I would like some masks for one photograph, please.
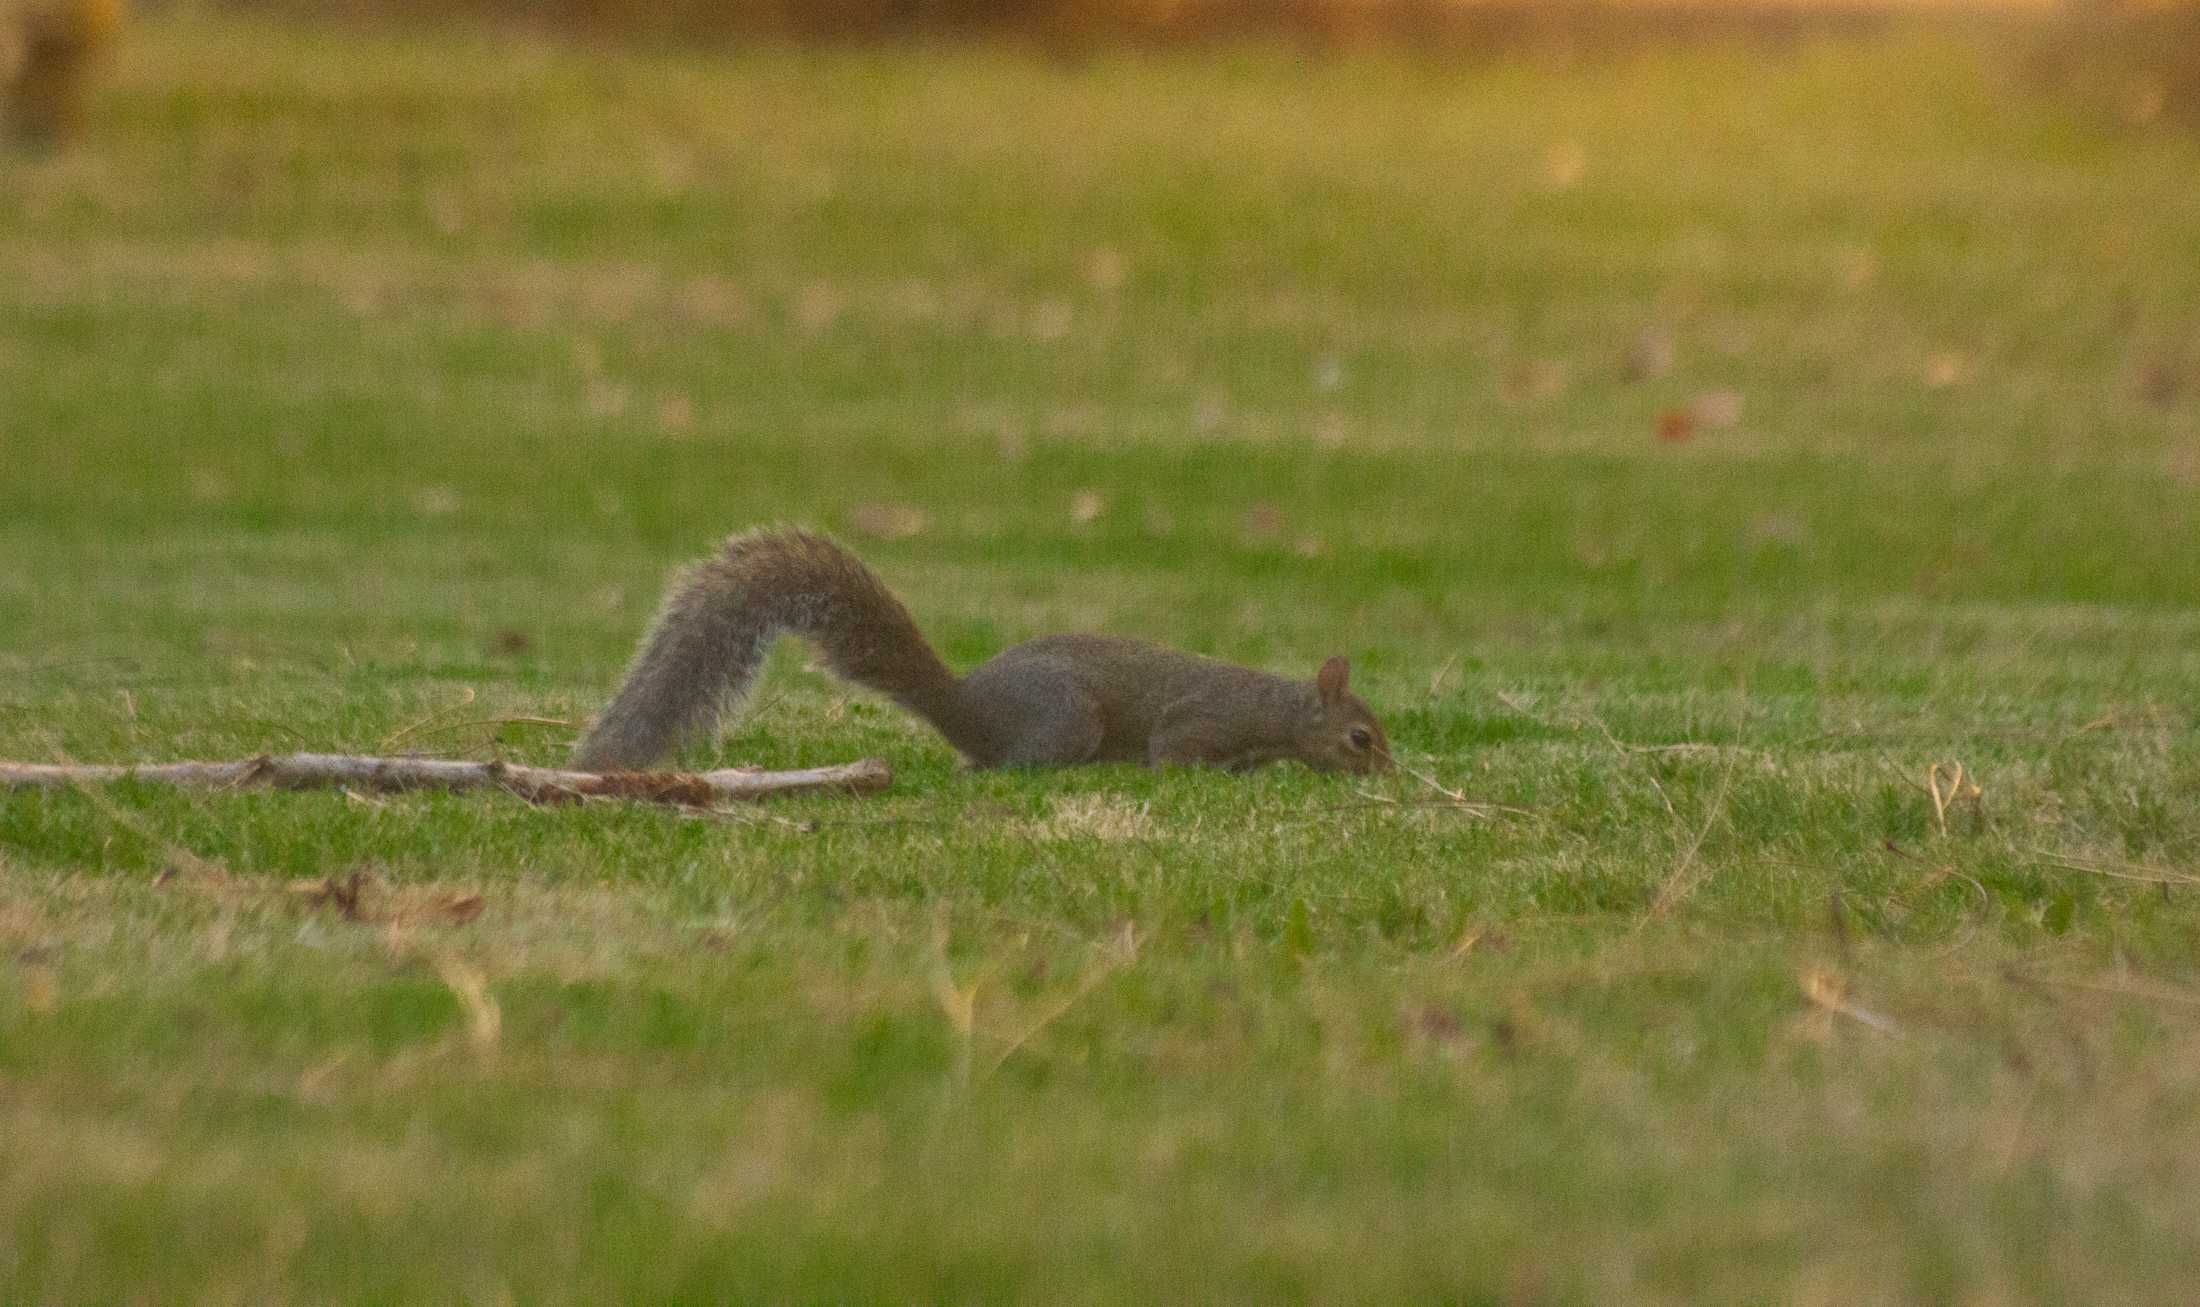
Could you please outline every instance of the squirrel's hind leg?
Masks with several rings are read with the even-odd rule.
[[[1027,704],[1030,714],[1023,717],[1015,734],[1009,739],[989,765],[1001,767],[1036,767],[1069,766],[1095,761],[1100,751],[1105,729],[1097,705],[1085,692],[1073,690],[1043,705]]]
[[[1227,767],[1232,763],[1231,754],[1211,727],[1198,723],[1192,723],[1175,729],[1157,731],[1150,741],[1147,762],[1149,767],[1194,766]]]

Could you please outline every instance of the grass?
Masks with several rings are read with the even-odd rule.
[[[877,562],[955,663],[1058,628],[1134,633],[1290,672],[1342,651],[1410,762],[1496,812],[1451,807],[1405,776],[1368,787],[1302,773],[965,775],[936,737],[782,653],[756,706],[708,757],[782,765],[884,756],[897,785],[876,801],[803,800],[713,821],[618,807],[544,811],[480,796],[76,794],[0,796],[0,1298],[11,1300],[2167,1300],[2190,1294],[2200,1242],[2200,732],[2199,148],[2035,100],[1996,52],[1927,33],[1769,53],[1704,46],[1579,67],[1296,61],[1260,50],[1050,64],[985,50],[646,56],[527,43],[297,32],[176,16],[139,30],[78,153],[5,166],[0,233],[0,757],[146,760],[404,744],[549,762],[585,715],[605,697],[669,567],[734,527],[781,518],[837,530]],[[366,871],[361,919],[300,888]],[[1959,762],[1980,789],[1937,810],[1927,783]]]

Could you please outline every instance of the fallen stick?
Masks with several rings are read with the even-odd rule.
[[[883,790],[891,781],[891,769],[876,758],[819,768],[784,771],[725,769],[696,773],[654,771],[593,773],[540,768],[488,761],[298,753],[229,761],[196,761],[140,765],[94,765],[0,762],[0,790],[61,787],[129,781],[201,789],[277,788],[282,789],[349,788],[385,792],[420,790],[461,791],[496,787],[537,803],[568,802],[584,798],[615,798],[704,808],[728,800],[751,801],[780,795],[823,792],[862,794]]]

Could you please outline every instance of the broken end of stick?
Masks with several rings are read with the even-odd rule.
[[[774,795],[824,792],[856,795],[874,793],[890,787],[893,771],[882,759],[866,758],[847,763],[818,768],[773,772],[744,769],[725,769],[707,772],[696,778],[708,786],[714,797],[758,799]]]

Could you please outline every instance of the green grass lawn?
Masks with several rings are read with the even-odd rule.
[[[832,529],[874,561],[957,665],[1050,630],[1105,628],[1302,675],[1340,651],[1413,768],[1485,807],[1459,807],[1411,776],[963,773],[938,738],[785,651],[710,759],[802,766],[875,754],[897,771],[885,797],[787,802],[710,819],[630,806],[542,809],[495,797],[78,792],[0,795],[0,1295],[11,1301],[2176,1301],[2200,1283],[2200,143],[2037,100],[2000,56],[1929,34],[1767,53],[1707,47],[1578,66],[1296,60],[1261,51],[1054,63],[982,50],[650,56],[520,42],[309,35],[175,18],[136,33],[77,153],[0,165],[0,758],[99,761],[414,749],[551,763],[612,686],[669,568],[732,529],[778,519]],[[300,888],[362,872],[365,921]],[[1937,809],[1929,786],[1959,764],[1975,785]]]

